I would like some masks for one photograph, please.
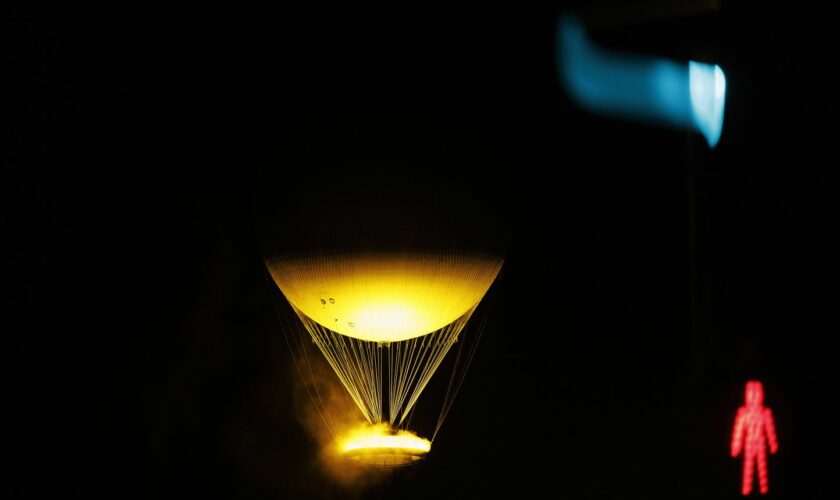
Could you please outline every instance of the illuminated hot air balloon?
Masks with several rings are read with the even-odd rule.
[[[345,456],[364,464],[388,466],[407,464],[422,458],[431,449],[431,442],[403,428],[408,416],[437,369],[456,341],[500,271],[503,260],[492,254],[448,251],[386,251],[377,253],[368,251],[351,253],[291,255],[269,258],[265,262],[273,279],[369,424],[365,427],[338,438],[338,447]]]
[[[507,190],[504,179],[487,174],[487,166],[500,161],[484,141],[474,142],[466,132],[434,122],[397,126],[391,117],[353,115],[298,125],[280,153],[284,169],[268,163],[258,185],[255,213],[261,250],[282,330],[308,401],[300,415],[308,431],[322,447],[318,458],[332,466],[357,463],[384,466],[413,463],[426,456],[464,381],[487,323],[493,284],[501,270],[510,238]]]

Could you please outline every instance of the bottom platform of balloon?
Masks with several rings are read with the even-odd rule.
[[[338,439],[338,450],[346,458],[361,465],[369,466],[392,467],[408,465],[423,459],[431,449],[431,441],[418,436],[412,431],[394,428],[386,423],[364,425],[354,429]]]

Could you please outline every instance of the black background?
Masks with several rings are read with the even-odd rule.
[[[829,278],[831,127],[830,79],[821,74],[823,35],[816,12],[725,4],[717,13],[652,18],[629,23],[609,17],[609,2],[600,3],[591,34],[603,46],[719,63],[728,77],[727,109],[721,144],[710,151],[700,136],[589,116],[568,102],[556,80],[553,42],[559,9],[394,10],[293,12],[278,8],[45,8],[9,5],[3,8],[1,110],[3,258],[3,471],[0,488],[5,499],[78,494],[96,497],[312,498],[547,497],[735,498],[739,493],[740,461],[728,457],[729,431],[747,379],[762,379],[777,421],[781,451],[770,459],[771,496],[807,498],[829,491],[829,444],[833,322],[826,324],[833,281]],[[263,229],[301,210],[355,210],[354,200],[382,190],[459,215],[478,206],[489,231],[506,234],[507,258],[485,335],[462,392],[427,461],[363,489],[344,489],[325,479],[314,461],[315,445],[299,421],[289,354],[273,309],[278,293],[265,282]],[[337,179],[323,199],[299,196],[311,179]],[[301,245],[311,228],[289,228],[281,245]]]

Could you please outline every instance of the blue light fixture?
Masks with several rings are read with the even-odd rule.
[[[565,89],[577,104],[593,112],[631,120],[636,120],[695,131],[703,135],[712,149],[718,142],[722,132],[726,86],[724,73],[719,66],[692,61],[682,63],[661,58],[639,56],[601,49],[590,42],[581,23],[575,17],[562,17],[558,25],[557,38],[558,71]]]

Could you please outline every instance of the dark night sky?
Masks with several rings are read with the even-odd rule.
[[[3,498],[76,495],[128,498],[447,498],[456,496],[602,498],[736,498],[741,462],[728,457],[729,430],[747,378],[761,378],[777,420],[781,449],[770,465],[772,497],[812,498],[828,489],[825,397],[833,396],[829,312],[829,241],[835,222],[829,211],[829,130],[818,125],[830,106],[819,66],[823,34],[808,11],[757,10],[724,2],[721,12],[615,25],[602,1],[593,37],[604,46],[720,63],[728,78],[727,114],[721,144],[711,152],[699,136],[589,116],[566,101],[552,66],[554,25],[559,8],[473,11],[307,12],[205,9],[84,10],[5,6],[0,17],[0,154],[3,243],[2,290]],[[305,246],[319,227],[286,225],[299,213],[336,215],[350,234],[354,214],[371,212],[357,202],[371,192],[374,200],[436,207],[394,237],[414,241],[423,230],[441,239],[507,246],[507,260],[476,362],[428,460],[365,489],[344,490],[324,479],[314,462],[315,445],[298,420],[290,358],[274,309],[278,291],[267,285],[260,255],[268,248]],[[323,198],[303,196],[313,179],[331,180]]]

